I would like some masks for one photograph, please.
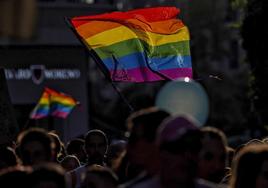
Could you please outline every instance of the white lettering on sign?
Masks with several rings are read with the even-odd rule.
[[[36,69],[30,68],[22,69],[5,69],[5,75],[7,80],[30,80],[32,79],[35,83],[36,77],[40,80],[40,78],[48,80],[64,80],[79,79],[81,76],[81,71],[78,69],[58,69],[60,68],[54,69],[45,69],[47,68],[41,69]]]
[[[14,76],[11,70],[10,69],[6,69],[5,71],[5,75],[6,79],[10,79],[8,80],[13,79],[14,79]]]
[[[80,70],[76,69],[71,69],[73,70],[67,69],[53,69],[51,70],[44,70],[45,78],[48,79],[76,79],[80,78]]]
[[[15,78],[19,80],[30,79],[32,74],[31,75],[31,71],[26,69],[19,69],[15,74]]]

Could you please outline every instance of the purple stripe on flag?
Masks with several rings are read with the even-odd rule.
[[[46,117],[47,117],[48,114],[33,114],[35,115],[31,115],[31,119],[40,119]]]
[[[48,116],[49,112],[49,110],[47,106],[43,106],[43,107],[39,105],[36,107],[35,108],[31,113],[30,116],[31,119],[40,119],[45,117]]]
[[[57,117],[66,118],[70,112],[65,112],[57,110],[54,111],[50,114],[55,117]]]
[[[130,69],[124,70],[110,71],[111,77],[114,81],[136,82],[155,81],[162,80],[166,80],[154,72],[153,72],[148,68],[144,67],[145,68],[140,68]],[[177,69],[172,69],[162,70],[158,72],[162,74],[171,80],[175,80],[179,78],[186,77],[192,78],[192,68],[175,68]]]

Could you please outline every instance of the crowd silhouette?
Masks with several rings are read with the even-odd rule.
[[[21,132],[18,136],[16,142],[0,148],[0,187],[22,187],[45,188],[149,188],[199,188],[222,187],[238,188],[253,187],[260,188],[268,187],[268,151],[267,138],[250,140],[246,143],[240,145],[236,148],[231,148],[225,135],[222,131],[214,127],[205,126],[200,128],[192,117],[186,115],[172,116],[168,113],[155,107],[151,107],[132,113],[126,121],[129,137],[113,140],[108,140],[107,136],[103,131],[96,129],[91,130],[86,133],[84,138],[70,140],[65,146],[56,133],[49,132],[40,128],[30,128]]]

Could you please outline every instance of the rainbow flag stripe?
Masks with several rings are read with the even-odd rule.
[[[31,119],[40,119],[48,116],[49,114],[49,110],[50,110],[49,106],[50,104],[49,97],[49,93],[46,91],[44,91],[40,99],[39,100],[38,104],[37,104],[31,113],[30,116]]]
[[[47,88],[45,89],[50,95],[50,114],[55,117],[66,118],[75,106],[76,106],[77,102],[77,101],[72,98],[73,97],[67,95],[63,93],[60,93],[51,89]]]
[[[160,7],[154,8],[139,9],[126,12],[115,12],[97,15],[89,16],[76,17],[71,20],[73,26],[90,50],[94,50],[109,71],[112,80],[117,81],[141,82],[150,81],[156,81],[165,79],[169,79],[173,80],[182,77],[192,77],[192,70],[189,41],[190,40],[188,28],[180,20],[176,18],[179,13],[178,9],[174,7]]]

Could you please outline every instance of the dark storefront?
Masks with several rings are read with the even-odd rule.
[[[65,1],[31,1],[35,4],[24,4],[16,5],[15,1],[2,2],[0,11],[2,10],[0,23],[9,29],[0,29],[0,57],[1,65],[5,70],[5,74],[11,99],[20,130],[28,126],[32,126],[43,127],[49,130],[53,129],[57,131],[65,142],[72,138],[83,135],[91,127],[89,121],[88,92],[88,64],[90,60],[86,51],[79,42],[65,22],[65,18],[81,15],[87,15],[108,12],[116,9],[111,4],[101,5],[95,4],[77,3]],[[77,106],[66,119],[63,119],[50,117],[39,120],[29,120],[29,114],[38,101],[42,94],[44,87],[49,87],[57,91],[66,93],[70,95],[80,102],[81,105]],[[34,25],[32,32],[21,35],[21,26],[27,26],[28,25]],[[25,16],[27,14],[32,15],[36,15],[35,19]],[[11,15],[15,16],[8,19],[3,19]],[[16,24],[16,27],[11,26]]]
[[[87,59],[85,52],[82,48],[77,46],[71,47],[41,46],[18,46],[14,47],[10,47],[6,50],[2,50],[1,55],[1,60],[6,63],[5,70],[5,74],[9,89],[11,100],[15,108],[16,116],[18,118],[20,130],[26,126],[31,126],[32,123],[39,127],[42,126],[48,129],[54,129],[60,132],[64,140],[84,133],[88,128],[87,82],[87,67],[86,69]],[[27,122],[29,114],[38,101],[42,94],[44,87],[48,87],[58,91],[63,92],[72,96],[82,104],[74,108],[71,114],[65,119],[61,119],[49,117],[42,120],[37,120],[34,122]]]

